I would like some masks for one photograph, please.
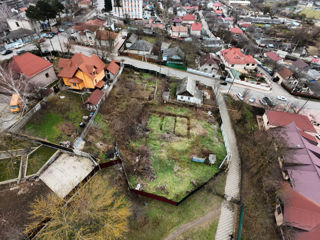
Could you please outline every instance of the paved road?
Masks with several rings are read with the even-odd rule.
[[[207,23],[203,15],[203,11],[201,11],[203,10],[199,11],[199,13],[201,20],[203,29],[206,30],[206,31],[210,38],[215,39],[217,38],[212,33],[209,28]]]
[[[181,78],[189,77],[202,82],[207,85],[213,85],[217,82],[220,82],[220,80],[197,75],[180,70],[168,67],[146,62],[141,61],[126,57],[120,56],[115,58],[118,60],[124,60],[125,63],[132,65],[136,67],[141,68],[157,71],[163,74],[174,77]],[[305,105],[306,100],[301,98],[292,96],[278,84],[273,84],[272,91],[264,91],[256,89],[251,88],[248,95],[247,99],[251,97],[255,97],[258,105],[259,105],[258,100],[264,96],[268,96],[275,100],[277,104],[284,108],[292,104],[296,105],[296,109],[299,109],[304,103]],[[248,87],[237,84],[233,84],[229,92],[234,95],[239,92],[244,92]],[[320,103],[317,101],[309,101],[304,108],[307,109],[313,109],[320,110]],[[224,86],[216,84],[220,89],[221,93],[227,93],[231,85]],[[276,99],[280,95],[284,96],[289,99],[285,102]]]

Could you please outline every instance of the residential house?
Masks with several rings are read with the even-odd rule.
[[[274,76],[274,77],[273,81],[278,82],[280,84],[285,80],[289,80],[293,79],[293,73],[286,67],[284,67],[279,70],[278,70]]]
[[[190,34],[196,36],[200,37],[201,36],[202,24],[200,23],[193,23],[191,26],[191,30]]]
[[[215,54],[209,53],[200,57],[200,61],[199,70],[203,72],[210,73],[216,73],[219,69],[220,60],[219,59]]]
[[[181,18],[176,17],[176,18],[173,19],[172,22],[173,20],[173,25],[176,26],[180,26],[182,22]]]
[[[94,54],[90,57],[87,56],[81,53],[75,53],[71,59],[67,59],[61,58],[60,59],[58,64],[61,69],[58,76],[62,78],[65,85],[66,85],[73,89],[80,90],[85,88],[90,89],[94,89],[100,81],[104,79],[105,75],[105,64],[98,56]]]
[[[283,63],[283,59],[276,53],[271,51],[272,52],[268,52],[264,53],[264,56],[268,59],[274,62],[281,63]]]
[[[178,47],[172,47],[174,48],[170,48],[163,50],[162,55],[162,61],[168,63],[184,65],[185,57],[185,55],[183,51]]]
[[[280,126],[284,127],[292,122],[294,122],[299,129],[304,132],[306,132],[313,135],[317,133],[313,125],[308,117],[304,115],[286,112],[274,111],[269,111],[267,110],[263,116],[262,118],[263,120],[264,128],[267,130],[271,128],[279,127]]]
[[[283,239],[287,239],[286,233],[290,233],[290,240],[292,236],[296,240],[315,240],[319,238],[320,234],[320,205],[294,190],[292,188],[289,184],[284,184],[278,192],[277,194],[280,202],[276,207],[275,211],[275,215],[277,226],[281,229],[280,231],[283,237]]]
[[[243,33],[243,31],[239,28],[230,28],[230,32],[235,35],[242,35]]]
[[[117,61],[114,60],[110,62],[106,69],[106,75],[107,79],[113,81],[114,79],[117,75],[120,70],[120,63],[121,62]]]
[[[76,34],[76,40],[87,45],[89,45],[93,46],[95,43],[96,36],[96,32],[100,27],[95,25],[83,23],[77,23],[72,27]]]
[[[9,67],[15,72],[23,75],[27,82],[27,91],[31,91],[35,88],[38,89],[45,88],[58,79],[54,71],[52,63],[51,63],[45,59],[28,52],[18,56],[14,55],[9,65]]]
[[[143,40],[137,40],[135,43],[130,46],[127,50],[128,53],[144,56],[145,55],[150,55],[153,48],[153,44],[147,41]]]
[[[98,89],[95,89],[90,95],[86,101],[84,103],[89,111],[93,111],[97,109],[97,107],[101,101],[104,94],[104,92]]]
[[[187,14],[187,10],[181,7],[177,8],[176,12],[177,10],[177,16],[180,17],[181,17]]]
[[[199,6],[183,6],[184,9],[188,11],[186,12],[198,11],[199,10]]]
[[[6,35],[2,38],[8,42],[14,42],[19,41],[24,43],[28,43],[34,40],[35,37],[37,36],[35,32],[34,31],[22,28],[19,28],[19,29],[9,32],[10,33]]]
[[[254,69],[257,67],[257,63],[251,55],[246,55],[242,53],[240,48],[236,48],[232,47],[233,48],[225,49],[220,51],[220,57],[225,65],[226,67],[234,69],[240,71],[247,69],[249,70]]]
[[[143,17],[143,0],[111,0],[112,4],[112,12],[113,16],[121,18],[140,19],[144,18]]]
[[[203,94],[201,90],[200,91],[196,85],[196,81],[190,78],[184,78],[181,83],[178,87],[176,92],[177,100],[180,101],[193,104],[201,105],[203,101]]]
[[[308,76],[311,81],[316,81],[320,80],[320,72],[314,69],[309,69],[307,73]]]
[[[282,140],[285,141],[286,150],[283,156],[279,160],[280,167],[285,180],[289,180],[292,187],[295,191],[318,204],[320,204],[320,191],[317,190],[320,188],[320,175],[318,167],[320,159],[320,148],[315,145],[309,138],[309,134],[304,133],[298,128],[294,122],[292,122],[286,126],[277,128],[272,131]]]
[[[118,35],[118,33],[113,32],[106,30],[97,30],[95,36],[96,44],[99,46],[108,46],[108,48],[110,44],[113,45]]]
[[[130,48],[138,39],[138,36],[136,34],[132,33],[131,34],[128,39],[127,39],[125,44],[126,48]]]
[[[92,4],[91,0],[82,0],[78,2],[78,4],[79,8],[84,9],[88,9],[91,5]]]
[[[300,59],[297,60],[292,63],[292,66],[294,70],[295,71],[299,72],[304,71],[308,69],[309,65],[302,60]]]
[[[171,37],[174,38],[184,38],[189,36],[188,29],[187,27],[180,25],[182,26],[171,26]]]
[[[196,17],[195,15],[187,14],[183,16],[182,15],[181,21],[182,19],[182,24],[187,24],[191,25],[191,24],[195,23]]]

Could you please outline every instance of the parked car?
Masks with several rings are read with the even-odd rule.
[[[1,52],[2,55],[7,55],[12,53],[13,51],[9,49],[7,49]]]
[[[226,86],[227,84],[227,82],[225,81],[221,82],[220,81],[220,85],[222,85]]]
[[[19,55],[23,54],[27,52],[26,50],[18,50],[16,53]]]
[[[260,101],[261,105],[266,106],[268,106],[267,102],[263,99],[265,98],[261,98],[260,100],[259,98],[259,103]]]
[[[254,103],[256,99],[253,97],[249,99],[250,104],[251,103]]]
[[[50,32],[49,34],[46,34],[45,38],[46,38],[50,39],[54,37],[54,34],[53,36]]]
[[[58,28],[58,32],[61,32],[59,33],[64,32],[64,29],[62,28]]]
[[[270,97],[264,97],[263,99],[265,100],[270,107],[274,107],[275,105],[273,101]]]
[[[237,97],[241,100],[243,100],[244,99],[242,93],[237,93]]]
[[[320,134],[317,134],[315,135],[318,140],[320,140]]]
[[[46,41],[46,39],[44,38],[40,38],[38,41],[38,43],[42,43]]]
[[[283,101],[287,101],[287,98],[283,96],[277,96],[277,99]]]
[[[47,38],[47,33],[42,33],[40,36],[40,38]]]

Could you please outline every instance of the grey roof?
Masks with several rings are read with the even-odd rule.
[[[178,47],[172,47],[174,48],[169,48],[163,51],[163,55],[170,57],[168,58],[175,56],[179,56],[182,60],[185,56],[185,55],[183,51]]]
[[[303,60],[299,59],[297,60],[291,64],[295,67],[301,69],[308,67],[308,63],[307,65]]]
[[[136,34],[132,33],[128,39],[127,38],[127,42],[134,43],[137,41],[138,37]]]
[[[32,35],[35,33],[34,31],[22,28],[15,30],[10,32],[7,36],[4,37],[7,39],[15,39],[24,37]]]
[[[162,42],[161,45],[161,51],[163,51],[169,48],[171,44],[172,43]]]
[[[196,98],[202,98],[202,92],[198,89],[196,85],[196,81],[190,78],[186,78],[184,79],[183,79],[181,84],[178,87],[176,93],[177,95],[181,95],[182,93],[187,92],[191,95]]]
[[[129,50],[146,51],[151,51],[153,47],[153,44],[147,41],[143,40],[139,40],[137,41],[129,47]]]

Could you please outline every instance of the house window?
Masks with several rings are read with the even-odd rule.
[[[17,27],[20,27],[19,23],[17,22],[15,22]]]
[[[91,36],[87,37],[90,39],[88,40],[92,40]]]
[[[234,67],[234,64],[232,64],[231,67]]]
[[[76,87],[76,83],[73,83],[73,86]]]
[[[252,64],[253,67],[255,64]]]
[[[190,97],[188,97],[189,102],[190,101]]]
[[[249,63],[247,63],[246,66],[249,66]]]
[[[47,73],[45,75],[47,79],[49,77],[49,73]]]

